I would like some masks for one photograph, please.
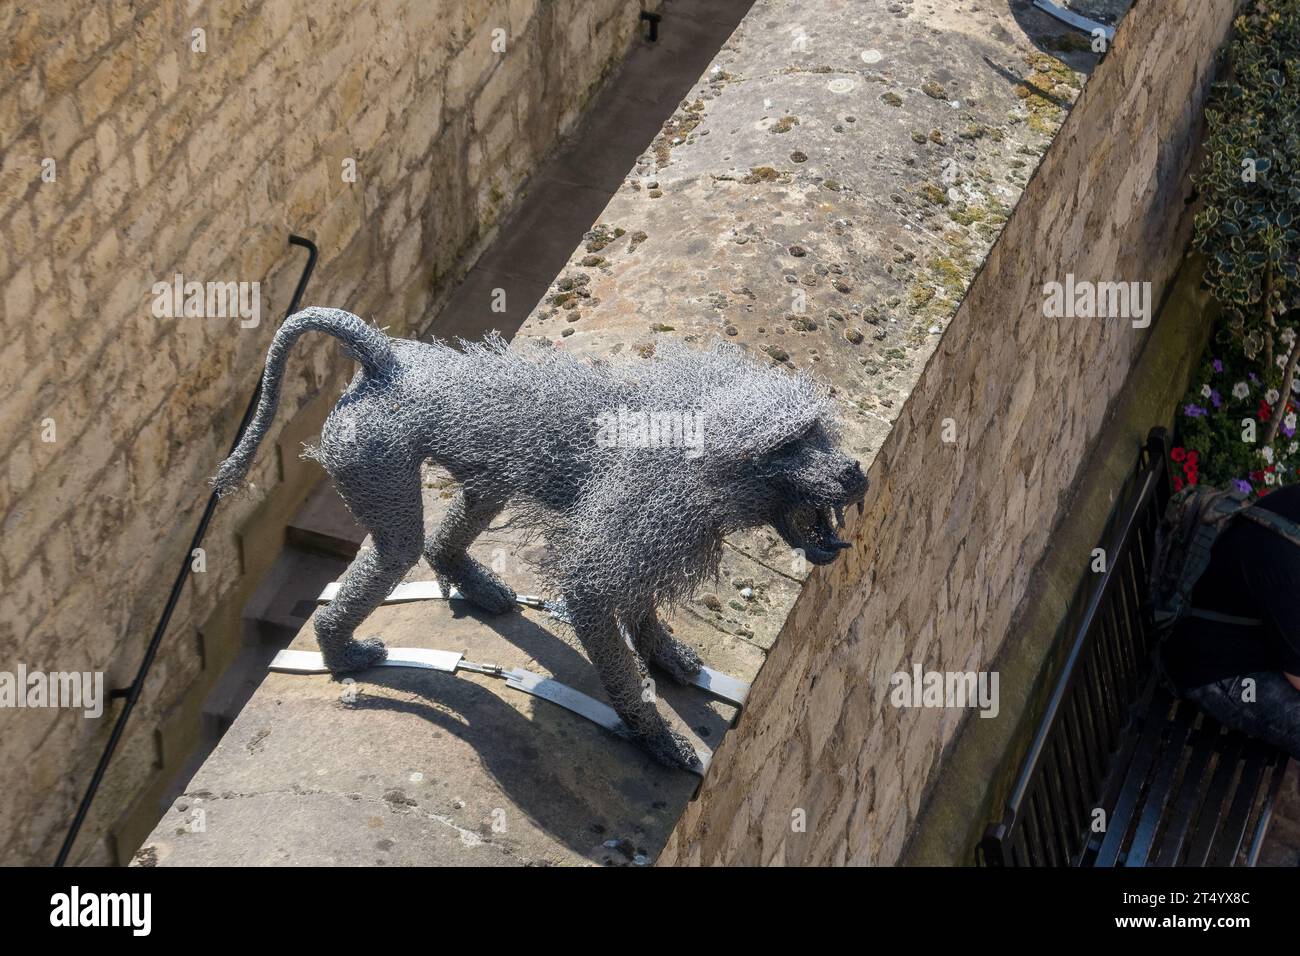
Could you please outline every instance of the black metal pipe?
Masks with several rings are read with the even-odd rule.
[[[117,720],[56,859],[55,866],[62,867],[66,862],[125,729],[126,724],[140,697],[144,683],[190,574],[193,552],[201,545],[219,501],[215,490],[209,498],[170,592],[164,608],[132,683],[126,688],[113,691],[111,697],[125,696],[125,704]],[[286,313],[286,318],[296,312],[317,260],[318,251],[312,240],[290,234],[289,243],[308,249],[308,258]],[[262,378],[260,374],[231,447],[233,453],[254,415],[260,398]]]

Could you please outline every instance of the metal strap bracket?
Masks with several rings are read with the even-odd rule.
[[[1108,44],[1113,42],[1115,32],[1114,28],[1088,18],[1071,10],[1062,7],[1051,0],[1034,0],[1033,5],[1046,13],[1068,25],[1090,35],[1096,35],[1096,31],[1101,31]]]
[[[751,688],[749,683],[709,667],[703,667],[694,677],[692,685],[719,699],[739,707],[744,706]],[[436,580],[400,583],[384,600],[385,604],[407,603],[426,600],[465,600],[465,596],[454,587],[445,592]],[[518,594],[515,599],[519,605],[548,612],[558,620],[569,623],[561,602],[552,601],[538,595]],[[317,603],[328,603],[336,598],[341,582],[332,582],[325,587],[317,599]],[[393,666],[387,661],[378,666]],[[467,664],[461,663],[462,669],[470,669]],[[390,662],[394,655],[390,651]]]
[[[628,729],[616,712],[609,706],[559,681],[521,668],[507,670],[498,665],[465,661],[461,653],[434,649],[390,647],[387,659],[374,666],[433,670],[453,674],[459,671],[467,671],[505,680],[508,687],[551,702],[589,720],[623,738],[630,737]],[[274,672],[299,674],[329,674],[320,652],[294,649],[285,649],[278,652],[268,668]],[[712,750],[697,744],[696,751],[701,765],[694,771],[702,775],[712,758]]]

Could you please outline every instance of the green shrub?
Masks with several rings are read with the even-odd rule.
[[[1196,215],[1193,245],[1206,255],[1205,283],[1224,309],[1208,355],[1178,413],[1179,444],[1173,457],[1178,484],[1206,481],[1260,493],[1297,480],[1296,403],[1299,389],[1297,331],[1300,322],[1300,100],[1300,0],[1260,0],[1234,22],[1234,36],[1230,47],[1231,79],[1216,84],[1206,115],[1206,154],[1195,181],[1204,198],[1204,208]]]

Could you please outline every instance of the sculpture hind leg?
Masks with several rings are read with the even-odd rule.
[[[437,530],[430,534],[424,543],[424,555],[444,588],[454,585],[466,598],[483,610],[495,614],[503,613],[515,607],[516,593],[493,572],[469,556],[468,548],[502,510],[503,504],[476,500],[461,489]]]
[[[423,512],[418,471],[387,469],[372,463],[364,468],[354,468],[334,476],[336,487],[355,518],[372,535],[373,547],[362,550],[345,572],[336,598],[317,613],[315,627],[318,642],[326,665],[335,674],[361,670],[385,660],[388,651],[377,637],[359,642],[354,636],[356,629],[385,598],[420,557],[423,534]]]

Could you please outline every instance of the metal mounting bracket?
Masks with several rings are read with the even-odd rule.
[[[751,688],[750,684],[735,677],[705,666],[691,680],[694,686],[721,700],[743,709]],[[437,581],[417,581],[399,584],[384,600],[385,605],[427,600],[466,600],[455,587],[446,592]],[[518,594],[515,599],[519,605],[549,611],[553,617],[568,623],[561,604],[536,595]],[[317,599],[317,603],[327,603],[335,599],[341,582],[332,582],[325,587]],[[380,666],[393,666],[388,661]],[[390,650],[390,662],[395,653]]]
[[[1034,0],[1033,5],[1051,16],[1076,29],[1095,37],[1099,29],[1105,38],[1108,45],[1113,41],[1115,33],[1114,28],[1088,18],[1058,5],[1050,0]]]
[[[611,707],[559,681],[521,668],[506,670],[497,665],[465,661],[461,653],[436,649],[395,647],[389,649],[389,656],[375,667],[433,670],[453,674],[461,670],[506,680],[508,687],[551,702],[591,721],[617,735],[626,738],[630,736],[627,727]],[[285,649],[278,652],[268,668],[273,672],[310,675],[330,673],[320,652],[294,649]],[[702,776],[712,758],[712,751],[697,743],[696,750],[700,763],[695,772]]]

